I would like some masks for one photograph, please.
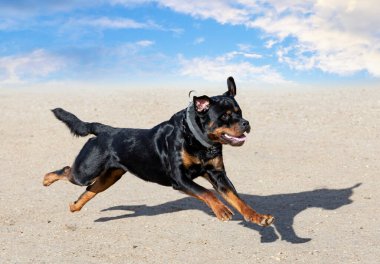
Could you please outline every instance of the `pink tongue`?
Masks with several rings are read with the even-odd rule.
[[[244,135],[243,135],[240,137],[235,137],[225,134],[226,137],[235,141],[237,141],[242,142],[246,140],[246,136]]]

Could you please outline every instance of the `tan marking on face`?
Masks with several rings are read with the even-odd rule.
[[[208,135],[210,139],[217,141],[221,141],[222,144],[224,142],[221,138],[222,133],[223,134],[227,134],[234,137],[238,137],[242,135],[243,134],[239,127],[238,123],[236,123],[230,127],[222,127],[216,128],[213,132]]]
[[[188,153],[184,150],[183,149],[181,153],[182,159],[182,161],[185,168],[189,168],[192,165],[197,164],[201,164],[201,162],[199,158],[195,156],[193,156]]]
[[[242,133],[237,122],[230,127],[222,127],[216,128],[213,132],[213,134],[219,136],[219,138],[221,134],[225,133],[229,135],[237,137],[242,135]]]

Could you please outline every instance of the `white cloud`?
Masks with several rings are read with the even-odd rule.
[[[155,44],[154,41],[146,40],[140,40],[142,41],[138,41],[137,40],[136,45],[142,47],[147,47],[151,46]]]
[[[100,5],[107,1],[105,0],[79,1],[77,0],[57,0],[51,1],[29,0],[19,0],[15,1],[0,1],[0,16],[5,17],[17,18],[21,18],[30,17],[42,14],[45,15],[49,13],[67,12],[73,10],[83,8],[89,8]]]
[[[157,74],[163,71],[169,72],[167,62],[170,59],[150,48],[155,45],[154,41],[143,39],[135,42],[128,42],[107,47],[101,46],[90,46],[79,48],[69,48],[61,50],[56,53],[52,53],[42,49],[38,49],[26,54],[19,54],[0,57],[0,85],[15,84],[22,84],[50,80],[48,81],[61,80],[63,76],[65,80],[88,80],[90,79],[103,80],[117,76],[120,78],[126,74],[129,76],[142,75],[140,76]],[[156,66],[160,64],[160,68]]]
[[[0,83],[6,84],[21,83],[25,81],[32,80],[38,78],[44,77],[59,70],[65,66],[65,63],[63,59],[45,51],[46,50],[38,49],[28,54],[2,57],[0,57]]]
[[[235,60],[236,56],[243,55],[238,52],[231,52],[214,58],[206,57],[198,57],[190,59],[187,59],[182,56],[178,57],[181,65],[180,74],[184,76],[199,77],[211,81],[221,81],[225,80],[226,76],[236,76],[239,80],[247,82],[252,82],[270,84],[290,84],[290,82],[286,80],[276,71],[268,65],[260,66],[256,66],[246,61],[240,60]]]
[[[129,42],[110,47],[110,48],[103,50],[102,54],[106,56],[107,57],[112,56],[116,58],[122,59],[123,58],[128,58],[130,59],[138,54],[138,56],[142,56],[141,51],[145,49],[154,45],[154,41],[146,40],[139,40],[141,41],[133,42]]]
[[[109,2],[114,5],[119,4],[125,6],[129,6],[133,7],[134,6],[149,3],[153,1],[151,0],[110,0]]]
[[[271,39],[265,42],[265,47],[269,49],[273,47],[273,45],[274,45],[278,42],[276,41]]]
[[[181,75],[186,76],[203,78],[203,79],[211,81],[223,81],[228,76],[232,75],[242,81],[269,84],[290,84],[292,83],[286,80],[275,70],[268,65],[257,66],[246,60],[247,59],[253,59],[257,60],[262,58],[262,55],[252,52],[252,46],[247,44],[237,44],[238,50],[229,52],[213,58],[207,57],[198,57],[187,59],[182,55],[179,56],[179,62],[181,66],[179,71]]]
[[[342,75],[351,74],[365,69],[374,76],[380,77],[380,61],[374,61],[373,57],[380,57],[380,45],[378,44],[380,39],[379,30],[377,26],[380,22],[380,17],[374,14],[373,9],[377,9],[380,13],[380,8],[371,0],[365,2],[346,1],[339,0],[335,1],[311,1],[300,3],[286,8],[273,0],[272,11],[253,21],[249,25],[253,27],[258,27],[264,30],[281,41],[288,37],[296,38],[296,43],[288,45],[289,51],[278,58],[297,69],[306,69],[317,68],[323,71]],[[372,6],[367,4],[372,1]]]
[[[7,18],[8,19],[5,18],[1,19],[0,20],[0,31],[10,30],[17,27],[17,22],[15,20]]]
[[[232,51],[227,53],[220,57],[224,57],[226,60],[230,60],[236,57],[240,56],[251,59],[258,59],[262,58],[262,55],[254,53],[238,51]]]
[[[280,49],[289,48],[288,52],[282,54],[279,60],[295,68],[305,70],[315,68],[327,72],[345,75],[364,70],[368,71],[372,76],[380,77],[380,6],[377,0],[358,1],[354,0],[285,0],[281,1],[271,0],[252,1],[248,0],[220,0],[206,1],[198,0],[185,2],[180,0],[156,0],[159,4],[179,12],[203,19],[213,19],[222,24],[244,25],[248,27],[261,29],[271,39],[264,44],[268,48],[272,48],[275,43]]]
[[[205,42],[205,38],[203,37],[199,37],[195,39],[193,43],[194,45],[198,45],[204,42]]]
[[[19,20],[25,26],[30,25],[25,18],[42,14],[51,14],[86,8],[98,7],[104,5],[122,5],[128,8],[144,4],[153,4],[201,19],[212,19],[221,24],[241,25],[250,28],[256,28],[261,30],[263,34],[263,46],[273,51],[279,61],[295,69],[300,70],[320,69],[321,71],[343,75],[353,74],[362,71],[366,71],[373,76],[380,77],[380,6],[377,0],[367,0],[363,1],[353,0],[256,0],[214,0],[210,1],[198,0],[189,1],[175,0],[98,0],[90,1],[62,0],[41,2],[36,0],[22,0],[18,1],[4,1],[0,3],[0,30],[7,30],[18,27]],[[11,56],[0,58],[0,80],[17,81],[22,80],[24,75],[35,76],[49,75],[43,70],[63,67],[63,60],[43,50],[38,50],[24,56]],[[153,21],[138,21],[122,17],[111,18],[107,17],[86,17],[69,20],[66,29],[75,32],[75,26],[79,27],[78,35],[83,35],[81,30],[85,27],[98,28],[102,30],[109,29],[151,29],[181,33],[182,29],[167,29]],[[256,59],[260,59],[261,55],[251,51],[250,47],[246,45],[245,50],[243,46],[239,50],[216,58],[194,58],[195,62],[211,62],[221,58],[226,60],[220,64],[227,66],[232,64],[238,67],[256,67],[249,62]],[[41,66],[39,75],[31,70],[25,70],[23,65],[29,65],[39,57],[54,56],[52,65]],[[141,47],[148,47],[155,43],[140,43]],[[194,44],[204,42],[201,37]],[[241,59],[236,61],[236,57],[248,59],[248,62]],[[26,62],[21,58],[29,58],[30,62]],[[54,67],[54,61],[59,63]]]
[[[237,8],[233,7],[232,1],[216,0],[211,1],[197,0],[188,1],[178,0],[156,0],[156,2],[165,7],[171,8],[175,11],[191,15],[198,18],[204,18],[202,19],[212,18],[219,22],[223,24],[227,23],[238,24],[244,23],[247,19],[249,14],[248,10],[241,8]]]
[[[140,22],[133,19],[122,17],[104,17],[92,17],[72,18],[63,24],[62,28],[63,32],[67,31],[71,32],[80,31],[89,27],[92,31],[94,28],[98,30],[125,29],[140,29],[155,30],[162,31],[171,32],[175,34],[182,34],[184,29],[178,28],[171,28],[160,25],[151,20]]]
[[[262,55],[254,53],[243,53],[243,52],[240,54],[247,58],[253,59],[257,59],[262,58]]]
[[[241,44],[237,44],[238,48],[242,51],[248,51],[252,50],[252,45],[244,43],[239,43]]]
[[[98,28],[103,29],[161,29],[162,27],[156,24],[152,21],[144,22],[138,22],[134,20],[126,18],[111,18],[107,17],[93,18],[86,17],[84,18],[76,19],[72,19],[67,22],[66,26],[72,27],[73,26],[89,26]]]

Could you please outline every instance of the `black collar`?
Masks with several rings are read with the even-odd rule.
[[[209,148],[211,148],[214,144],[214,142],[210,140],[206,134],[202,132],[195,120],[195,112],[194,107],[192,103],[191,102],[186,111],[186,122],[190,130],[199,143],[201,143],[204,147]]]

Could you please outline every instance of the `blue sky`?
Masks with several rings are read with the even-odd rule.
[[[231,1],[227,0],[199,1],[165,0],[95,0],[91,1],[59,0],[52,1],[22,0],[0,1],[0,87],[74,82],[93,84],[116,84],[139,83],[143,84],[200,82],[209,83],[219,83],[231,75],[238,81],[261,87],[270,87],[342,85],[378,85],[380,77],[380,8],[375,0],[358,1],[354,0],[315,1],[309,0],[264,0],[260,1],[248,0]]]

